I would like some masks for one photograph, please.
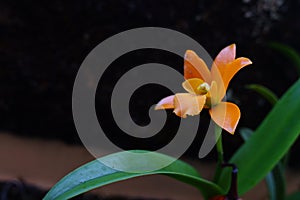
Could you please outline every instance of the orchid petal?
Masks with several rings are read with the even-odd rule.
[[[171,95],[171,96],[166,97],[161,100],[156,104],[155,109],[155,110],[166,109],[170,109],[174,108],[174,99],[175,95]]]
[[[192,79],[188,79],[182,83],[183,88],[188,92],[191,94],[200,94],[197,91],[199,90],[197,89],[199,86],[200,85],[203,83],[204,83],[204,81],[200,79],[196,78],[190,78]]]
[[[209,110],[211,117],[215,123],[225,130],[231,134],[234,134],[236,128],[240,118],[240,111],[237,105],[227,102],[222,102],[217,105],[213,107]]]
[[[226,90],[230,81],[237,72],[244,67],[248,65],[252,64],[251,60],[247,58],[243,57],[242,57],[235,59],[233,62],[229,63],[226,67],[226,69],[222,69],[221,72],[222,77],[224,84],[225,90]]]
[[[216,82],[218,86],[218,96],[222,99],[225,95],[227,87],[224,82],[222,76],[222,75],[226,69],[227,71],[228,69],[226,66],[227,64],[232,62],[235,60],[236,52],[236,45],[234,44],[232,44],[222,49],[216,57],[213,63],[211,70],[211,76],[212,80],[216,81]]]
[[[234,61],[236,54],[236,45],[234,44],[232,44],[228,46],[221,50],[217,56],[216,57],[214,61],[215,64],[220,68],[221,68],[227,64],[233,61]]]
[[[210,83],[211,79],[210,71],[204,61],[200,58],[198,56],[195,52],[191,50],[187,50],[184,57],[184,78],[187,79],[194,78],[198,78],[203,80],[206,82]]]
[[[175,94],[174,103],[174,113],[178,116],[184,118],[188,117],[186,116],[188,115],[192,116],[197,115],[200,113],[204,106],[206,100],[206,96],[204,95],[195,95],[187,93],[177,93],[179,94]]]
[[[239,70],[248,65],[252,64],[251,60],[247,58],[243,57],[242,57],[235,59],[233,62],[229,63],[224,67],[220,67],[215,65],[213,65],[212,70],[212,74],[213,80],[216,80],[219,87],[222,86],[221,90],[219,90],[219,95],[222,99],[223,98],[228,87],[229,83],[233,77]]]
[[[211,73],[212,79],[215,83],[216,81],[217,89],[217,94],[214,95],[216,95],[218,100],[224,99],[222,98],[224,97],[226,93],[226,89],[225,84],[222,77],[222,71],[220,71],[220,70],[214,63],[211,70]]]

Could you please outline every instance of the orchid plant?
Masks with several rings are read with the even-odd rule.
[[[232,157],[227,163],[223,158],[222,137],[216,137],[218,156],[218,162],[214,179],[212,180],[207,180],[201,177],[199,173],[190,165],[179,160],[174,161],[168,166],[157,170],[133,173],[121,171],[104,165],[102,161],[112,160],[125,168],[136,168],[136,162],[132,162],[131,158],[123,152],[115,153],[88,163],[73,171],[58,182],[47,194],[44,199],[46,200],[55,199],[67,199],[88,191],[111,183],[136,177],[154,174],[161,174],[169,176],[198,188],[205,199],[214,200],[239,200],[239,196],[250,190],[263,179],[267,176],[270,171],[277,165],[298,137],[300,132],[299,114],[300,110],[300,79],[276,102],[272,110],[261,124]],[[181,84],[187,93],[178,93],[164,98],[156,104],[156,109],[172,109],[175,114],[182,118],[197,115],[204,109],[209,109],[210,116],[215,123],[215,131],[217,136],[221,136],[222,129],[233,135],[235,132],[241,115],[240,110],[237,105],[223,100],[230,81],[237,72],[244,67],[253,63],[249,59],[244,57],[236,58],[236,46],[233,44],[224,48],[216,57],[212,65],[211,70],[209,70],[205,62],[192,50],[187,50],[184,59],[184,75],[185,81]],[[168,156],[159,153],[151,152],[143,157],[138,163],[141,169],[150,163],[159,166],[164,162],[173,159]],[[299,198],[299,193],[288,198],[291,200]],[[147,151],[139,150],[133,150],[134,153],[144,153]]]

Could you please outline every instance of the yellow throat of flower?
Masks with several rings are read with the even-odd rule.
[[[205,82],[201,84],[197,87],[197,91],[198,91],[200,95],[204,95],[208,93],[210,89],[210,85],[207,83]]]

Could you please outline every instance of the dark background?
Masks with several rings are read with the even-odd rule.
[[[237,46],[237,56],[244,56],[250,58],[254,64],[242,70],[235,76],[230,85],[231,100],[240,106],[242,116],[239,127],[248,127],[254,129],[258,126],[271,108],[268,102],[254,92],[245,89],[245,85],[252,83],[263,84],[280,96],[298,79],[297,72],[291,61],[269,46],[271,41],[279,42],[290,46],[300,52],[300,31],[299,14],[300,2],[296,0],[277,0],[267,1],[261,0],[209,1],[182,1],[166,0],[156,1],[134,0],[101,1],[97,0],[49,1],[11,1],[0,0],[0,129],[22,136],[61,140],[69,144],[81,144],[72,119],[72,89],[76,74],[83,60],[92,49],[102,41],[115,34],[133,28],[148,26],[155,26],[173,29],[186,34],[196,40],[214,57],[224,47],[235,42]],[[178,118],[169,112],[168,124],[163,130],[171,130],[167,134],[163,131],[155,137],[142,141],[127,136],[120,131],[113,122],[109,108],[111,91],[116,81],[128,70],[137,65],[149,62],[157,62],[169,65],[182,72],[183,60],[172,54],[163,51],[150,49],[137,51],[122,56],[111,65],[105,77],[101,80],[98,94],[96,100],[96,105],[99,116],[102,125],[111,132],[111,138],[118,144],[126,149],[135,148],[157,149],[173,137],[172,132],[176,131]],[[146,124],[150,121],[147,116],[149,106],[170,93],[167,89],[156,85],[147,85],[142,87],[133,95],[130,110],[134,120],[141,125]],[[243,141],[237,132],[235,137],[225,134],[225,146],[228,157]],[[187,151],[186,156],[196,156],[206,127],[203,121],[198,136],[191,148]],[[293,150],[294,159],[299,147],[299,142],[294,145]],[[208,114],[204,111],[201,115],[208,121]],[[297,166],[297,162],[293,159],[292,166]]]

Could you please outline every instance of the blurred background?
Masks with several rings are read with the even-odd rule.
[[[232,80],[228,94],[228,100],[238,104],[243,114],[235,137],[224,133],[224,143],[227,159],[244,142],[239,135],[239,128],[246,127],[254,129],[259,125],[272,107],[265,99],[256,93],[245,88],[246,84],[261,84],[267,87],[280,97],[298,78],[297,66],[281,51],[274,47],[273,43],[286,45],[300,53],[300,45],[299,0],[236,0],[232,1],[214,0],[192,0],[188,1],[168,0],[155,1],[131,0],[102,1],[98,0],[46,1],[18,1],[0,0],[0,133],[21,137],[25,140],[30,139],[61,143],[76,148],[82,146],[73,122],[72,111],[72,89],[77,72],[82,62],[91,50],[101,42],[119,32],[138,27],[153,26],[168,28],[182,32],[199,42],[210,54],[214,58],[221,49],[230,44],[237,43],[237,57],[244,56],[253,60],[253,65],[242,70]],[[165,134],[167,129],[176,134],[178,119],[170,111],[168,120],[169,124],[157,135],[145,140],[133,138],[121,132],[114,122],[109,108],[112,89],[122,75],[135,66],[150,62],[162,63],[172,67],[182,73],[184,60],[173,54],[161,50],[147,49],[125,54],[112,63],[99,83],[96,100],[96,107],[101,125],[111,133],[110,138],[117,144],[126,149],[142,148],[155,150],[168,142],[175,135]],[[170,93],[169,89],[156,85],[147,85],[142,87],[133,94],[129,108],[133,119],[139,126],[149,123],[148,108]],[[205,128],[205,119],[209,120],[208,114],[204,111],[201,115],[204,121],[192,146],[186,152],[185,157],[196,160]],[[299,169],[299,140],[293,147],[289,166],[294,169]],[[204,160],[210,161],[216,157],[213,153]],[[3,158],[0,162],[6,162]]]

